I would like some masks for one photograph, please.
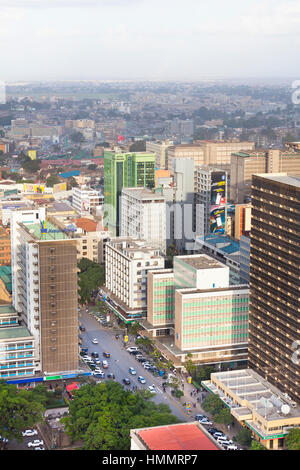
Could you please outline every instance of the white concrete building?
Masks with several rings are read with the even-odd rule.
[[[106,245],[106,258],[105,263],[106,285],[105,291],[107,295],[123,312],[127,317],[133,316],[142,316],[146,315],[147,305],[147,270],[160,269],[164,268],[164,258],[159,254],[159,250],[151,247],[144,241],[121,237],[111,239]]]
[[[121,205],[120,237],[126,237],[137,238],[145,241],[154,248],[159,248],[163,254],[166,252],[166,204],[164,196],[156,193],[152,190],[145,188],[125,188],[122,190]]]
[[[81,216],[87,216],[91,214],[94,207],[100,206],[104,204],[104,195],[99,191],[94,190],[84,186],[80,188],[74,187],[72,193],[72,204],[75,209],[77,214]]]

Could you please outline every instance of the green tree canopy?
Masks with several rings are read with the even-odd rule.
[[[288,450],[300,450],[300,428],[296,428],[290,430],[286,438],[286,443]]]
[[[90,300],[92,291],[104,284],[105,280],[105,270],[104,266],[90,260],[86,258],[82,258],[78,264],[80,270],[79,277],[79,292],[81,303],[89,302]]]
[[[214,395],[212,394],[210,395],[209,395],[203,400],[202,405],[203,409],[208,412],[212,414],[214,416],[219,414],[224,406],[223,402],[218,395]]]
[[[70,404],[69,415],[62,420],[65,422],[67,434],[74,440],[82,440],[84,450],[130,450],[130,429],[147,427],[170,424],[179,422],[177,418],[171,414],[169,407],[164,404],[154,404],[151,396],[140,392],[134,393],[123,389],[122,385],[113,381],[106,381],[96,385],[92,384],[84,385],[74,393],[74,399]]]
[[[27,428],[31,428],[39,422],[43,420],[44,408],[42,404],[38,393],[33,393],[32,391],[20,390],[14,385],[8,385],[4,380],[0,380],[0,435],[10,439],[15,439],[22,442],[22,431]]]

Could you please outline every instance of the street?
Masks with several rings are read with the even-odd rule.
[[[109,365],[108,369],[102,370],[106,373],[114,373],[116,382],[117,381],[123,384],[123,378],[129,378],[131,382],[130,387],[135,386],[139,389],[147,389],[149,385],[155,385],[157,392],[154,396],[153,401],[158,404],[163,403],[168,405],[175,416],[182,421],[191,421],[192,419],[185,411],[183,407],[176,402],[169,394],[162,391],[162,384],[165,380],[159,377],[154,377],[153,374],[144,369],[143,365],[136,360],[134,356],[129,354],[126,350],[127,347],[134,344],[128,344],[124,347],[121,335],[118,340],[115,337],[115,332],[111,329],[105,328],[90,314],[84,311],[80,313],[80,321],[87,331],[79,333],[82,337],[82,347],[88,347],[88,356],[93,352],[97,352],[101,361],[104,359],[103,352],[108,351],[112,356],[107,360]],[[139,383],[138,376],[143,376],[146,380],[146,384],[143,385]],[[132,376],[129,371],[129,367],[133,367],[138,374]],[[95,337],[98,340],[98,344],[93,344],[92,341]]]

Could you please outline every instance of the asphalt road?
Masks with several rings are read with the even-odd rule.
[[[123,384],[125,388],[132,388],[133,384],[140,389],[147,389],[149,385],[155,385],[157,392],[152,400],[158,404],[163,403],[169,405],[171,412],[182,421],[191,421],[191,417],[185,413],[183,407],[179,405],[166,393],[162,392],[162,383],[164,380],[159,377],[154,377],[151,373],[144,369],[143,365],[136,360],[133,355],[131,355],[125,350],[129,345],[124,346],[121,337],[117,340],[115,337],[115,330],[103,326],[91,314],[84,312],[79,313],[79,320],[86,329],[86,332],[80,332],[82,339],[82,347],[88,347],[88,356],[93,352],[98,352],[100,360],[106,359],[109,365],[108,369],[104,369],[100,367],[106,374],[112,372],[115,376],[115,380]],[[129,378],[131,382],[129,387],[125,386],[122,382],[124,378]],[[139,384],[137,377],[142,376],[146,379],[146,384]],[[103,351],[108,351],[112,356],[107,359],[103,356]],[[129,367],[133,367],[136,371],[137,375],[131,375],[129,371]],[[95,337],[98,341],[98,344],[93,344],[92,341]]]

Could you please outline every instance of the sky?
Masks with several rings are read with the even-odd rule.
[[[300,79],[299,49],[300,45],[300,0],[111,0],[0,0],[0,81],[43,80],[190,80],[236,78],[251,78],[292,77]]]

